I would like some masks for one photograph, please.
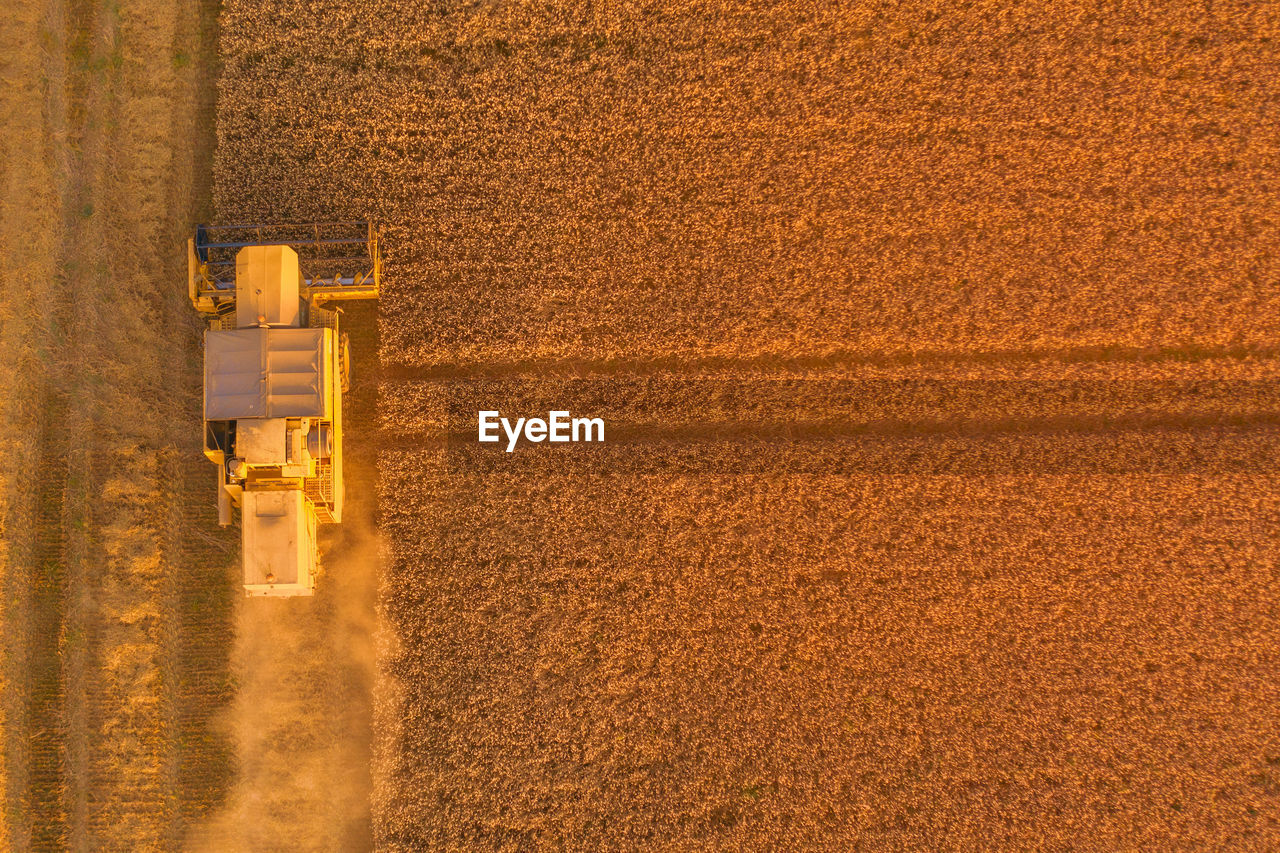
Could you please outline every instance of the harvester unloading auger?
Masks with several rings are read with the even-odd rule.
[[[220,525],[230,525],[234,507],[241,508],[244,585],[247,595],[310,595],[314,590],[318,561],[316,525],[342,521],[342,395],[350,385],[347,337],[339,328],[339,311],[326,306],[337,300],[377,298],[379,291],[381,264],[376,228],[362,221],[286,226],[200,226],[188,245],[189,295],[196,309],[211,316],[205,339],[204,402],[204,454],[218,466],[217,501]]]

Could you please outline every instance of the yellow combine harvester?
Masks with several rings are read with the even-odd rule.
[[[346,222],[290,226],[200,226],[188,245],[189,295],[196,309],[211,316],[205,336],[204,403],[204,454],[218,466],[217,498],[220,525],[231,524],[233,508],[241,509],[244,585],[247,595],[312,595],[318,569],[317,524],[341,522],[343,499],[342,456],[342,395],[349,386],[349,354],[346,335],[339,327],[339,311],[326,306],[336,300],[377,298],[381,267],[377,231],[371,224]]]

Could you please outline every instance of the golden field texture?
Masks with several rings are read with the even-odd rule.
[[[227,0],[223,20],[214,203],[221,222],[374,217],[385,226],[387,261],[379,310],[378,509],[387,558],[378,597],[384,623],[373,717],[372,837],[378,849],[1270,849],[1280,846],[1280,760],[1276,357],[1280,315],[1275,72],[1280,70],[1280,11],[1266,4],[888,3],[415,3],[408,0]],[[479,447],[473,437],[479,408],[535,417],[553,408],[606,418],[610,439],[601,446]]]
[[[889,4],[714,2],[583,4],[366,2],[274,2],[226,5],[216,209],[231,215],[289,219],[344,214],[376,215],[390,225],[392,259],[383,316],[383,359],[419,367],[725,361],[731,364],[842,363],[897,353],[952,356],[1274,347],[1280,322],[1277,170],[1280,144],[1264,129],[1280,121],[1272,80],[1279,67],[1280,13],[1273,3],[1035,3]]]
[[[0,850],[161,850],[177,848],[190,826],[217,804],[229,783],[228,746],[212,721],[230,697],[227,661],[231,639],[231,537],[214,532],[207,471],[199,464],[199,331],[184,295],[182,242],[199,209],[207,208],[213,135],[211,94],[216,9],[204,2],[45,3],[16,0],[0,15],[0,107],[6,122],[0,145],[0,424],[0,759]]]
[[[384,531],[393,549],[383,602],[401,644],[385,665],[402,692],[385,716],[388,742],[376,804],[384,849],[692,849],[1270,849],[1279,842],[1280,753],[1275,724],[1277,645],[1277,479],[1272,475],[987,476],[659,475],[585,476],[553,466],[480,474],[456,471],[438,451],[384,455]]]

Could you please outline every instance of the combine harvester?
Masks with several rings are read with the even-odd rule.
[[[231,524],[233,507],[241,508],[244,587],[249,596],[292,596],[313,594],[318,569],[317,524],[342,521],[342,394],[348,390],[350,362],[347,337],[339,328],[340,311],[326,306],[337,300],[377,298],[381,268],[377,231],[371,224],[347,222],[289,226],[200,226],[188,243],[189,295],[195,308],[211,317],[205,337],[204,400],[204,454],[218,466],[217,497],[219,524]]]

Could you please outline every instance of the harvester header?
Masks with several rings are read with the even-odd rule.
[[[318,569],[317,524],[341,522],[343,502],[342,453],[342,394],[350,387],[348,337],[339,327],[339,311],[326,306],[338,300],[377,298],[382,269],[376,228],[365,221],[298,225],[200,226],[188,245],[188,293],[196,309],[210,316],[205,336],[204,409],[204,455],[218,466],[217,486],[219,523],[229,525],[236,507],[241,510],[244,583],[247,595],[308,595],[313,592]]]
[[[243,248],[278,246],[292,247],[297,256],[301,285],[313,302],[376,298],[380,289],[381,259],[376,226],[364,221],[284,225],[199,225],[188,247],[189,295],[197,309],[207,313],[217,313],[219,307],[235,299],[238,259]]]

